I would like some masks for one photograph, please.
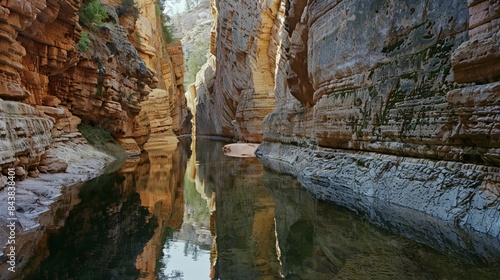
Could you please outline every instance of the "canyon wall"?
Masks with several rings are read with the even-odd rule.
[[[152,133],[174,135],[184,133],[189,130],[190,118],[182,91],[183,69],[183,59],[180,44],[172,44],[167,46],[162,28],[161,10],[158,1],[122,1],[116,0],[100,1],[105,13],[101,24],[87,23],[83,25],[78,13],[92,1],[59,0],[15,1],[3,0],[0,4],[0,114],[0,165],[6,175],[7,167],[15,166],[18,178],[25,178],[31,170],[34,177],[40,169],[39,165],[46,166],[58,164],[61,168],[52,172],[64,171],[64,164],[57,159],[43,160],[50,157],[47,152],[56,142],[67,141],[85,142],[76,128],[82,121],[108,130],[130,155],[139,154]],[[4,185],[5,177],[1,177],[0,186]]]
[[[499,19],[500,5],[495,1],[413,1],[409,2],[348,0],[326,1],[315,0],[268,1],[228,3],[220,1],[214,7],[217,16],[216,39],[213,45],[215,65],[204,72],[207,83],[197,86],[196,124],[198,134],[211,134],[249,141],[265,140],[257,154],[265,165],[279,171],[296,175],[304,186],[321,198],[330,200],[340,189],[361,196],[369,196],[418,210],[494,236],[500,236],[500,121]],[[269,91],[267,102],[274,109],[259,110],[257,93]],[[263,117],[262,130],[253,129]],[[215,72],[215,79],[206,78],[209,72]],[[255,80],[258,71],[265,80]],[[201,96],[199,88],[207,92]],[[249,122],[249,114],[256,116]]]
[[[283,14],[284,8],[279,1],[248,1],[244,6],[240,3],[212,1],[213,12],[217,20],[211,38],[211,55],[215,55],[215,63],[209,64],[199,75],[196,90],[196,135],[214,135],[250,141],[262,141],[262,120],[264,116],[271,112],[274,107],[274,78],[275,64],[274,55],[269,55],[269,51],[276,50],[278,42],[274,37],[276,23]]]
[[[154,71],[159,79],[158,87],[150,93],[145,101],[140,104],[143,109],[139,117],[151,125],[151,133],[153,137],[158,138],[162,135],[187,134],[191,133],[191,115],[188,111],[183,87],[184,77],[184,59],[182,51],[182,46],[180,41],[168,42],[167,34],[163,25],[162,9],[159,5],[158,1],[144,0],[136,0],[136,4],[140,12],[138,18],[135,22],[135,26],[130,26],[129,38],[134,44],[148,67]],[[129,21],[122,20],[122,22],[134,22],[129,20]]]

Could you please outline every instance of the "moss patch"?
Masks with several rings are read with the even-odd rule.
[[[78,129],[83,136],[91,145],[104,152],[118,159],[125,158],[128,156],[123,149],[113,137],[110,132],[100,127],[87,123],[83,123],[78,126]]]

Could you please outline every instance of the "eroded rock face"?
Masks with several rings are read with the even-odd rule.
[[[24,102],[32,105],[52,118],[55,123],[51,129],[55,140],[68,139],[78,136],[77,126],[82,120],[107,129],[119,142],[124,143],[130,155],[139,153],[149,137],[151,122],[167,123],[153,119],[159,115],[153,115],[149,118],[138,117],[141,113],[141,104],[152,89],[158,86],[167,91],[161,110],[170,112],[169,116],[172,120],[165,129],[184,134],[182,126],[190,120],[182,93],[183,61],[179,45],[163,50],[161,29],[161,22],[156,12],[156,5],[144,5],[128,6],[120,1],[101,1],[107,10],[107,15],[102,25],[91,30],[79,25],[78,13],[84,3],[76,0],[38,0],[36,1],[2,1],[0,8],[0,59],[3,63],[0,67],[0,98]],[[84,31],[90,39],[87,51],[78,50],[77,43]],[[136,46],[135,34],[150,34],[143,37],[144,48]],[[151,22],[143,19],[153,18]],[[136,8],[141,6],[142,12]],[[140,22],[153,23],[148,25]]]
[[[486,1],[471,1],[468,5],[462,1],[411,3],[386,5],[377,2],[351,1],[309,2],[296,26],[304,23],[309,30],[308,37],[307,73],[314,89],[312,97],[306,87],[298,96],[291,86],[289,92],[276,89],[276,94],[282,101],[264,122],[265,139],[270,142],[285,142],[293,145],[268,144],[258,153],[265,164],[283,172],[297,175],[305,187],[318,196],[328,200],[342,189],[364,196],[377,197],[392,203],[415,209],[499,237],[500,231],[495,225],[500,221],[498,197],[500,186],[497,168],[483,165],[498,166],[499,151],[498,102],[499,91],[496,64],[488,62],[497,60],[498,41],[485,39],[495,38],[497,6]],[[302,37],[302,30],[293,30],[289,40],[292,47],[297,36]],[[484,10],[484,20],[471,19],[476,16],[477,4]],[[472,22],[482,22],[487,26],[480,33]],[[286,66],[294,62],[282,61],[283,75],[291,73]],[[428,159],[449,160],[436,162]],[[351,152],[327,148],[352,150]],[[377,152],[368,154],[359,151]],[[465,84],[476,81],[476,85]]]
[[[211,51],[216,57],[214,86],[208,88],[208,92],[198,89],[196,109],[198,126],[196,132],[200,135],[217,135],[255,142],[262,142],[262,129],[261,124],[263,117],[269,113],[274,106],[274,83],[273,74],[275,69],[274,56],[267,54],[276,51],[277,42],[273,36],[277,34],[275,22],[280,21],[284,11],[284,7],[280,5],[280,1],[248,2],[244,6],[237,3],[222,1],[212,8],[217,15],[217,40],[212,44]],[[207,122],[208,126],[200,125]]]
[[[89,51],[81,54],[76,45],[81,35],[82,30],[78,22],[78,12],[83,2],[79,1],[39,0],[41,1],[2,1],[2,19],[0,23],[2,50],[0,54],[1,60],[6,62],[0,69],[0,94],[4,99],[22,101],[32,105],[45,106],[42,110],[53,116],[57,122],[54,132],[56,137],[79,132],[75,129],[81,118],[101,126],[111,131],[115,137],[128,138],[141,137],[135,134],[135,117],[140,111],[139,103],[154,85],[151,73],[128,40],[124,29],[118,23],[118,18],[113,7],[107,5],[108,17],[104,25],[94,32],[89,33],[91,41]]]
[[[111,132],[112,135],[126,143],[132,144],[133,148],[127,145],[127,149],[130,153],[134,153],[141,148],[146,141],[149,134],[149,128],[147,123],[144,128],[139,124],[137,117],[141,110],[140,102],[144,99],[157,84],[152,72],[140,57],[137,51],[128,39],[128,33],[120,24],[114,9],[110,7],[108,11],[110,20],[94,32],[90,33],[91,41],[88,51],[83,54],[75,67],[70,68],[59,74],[51,77],[49,85],[50,92],[61,100],[61,105],[65,106],[74,114],[87,121],[102,127]]]
[[[358,1],[335,1],[327,3],[310,2],[298,21],[290,23],[288,29],[294,28],[285,46],[289,44],[292,61],[282,61],[276,80],[276,99],[284,100],[268,118],[264,125],[266,138],[270,141],[309,142],[326,147],[371,151],[417,157],[471,162],[498,165],[499,129],[495,109],[498,105],[498,79],[495,67],[497,63],[487,66],[485,61],[496,61],[498,44],[494,38],[498,28],[486,28],[484,32],[474,35],[481,38],[468,38],[473,26],[469,26],[469,9],[463,1],[449,2],[445,5],[432,1],[425,5],[420,3],[396,6]],[[295,87],[290,79],[290,65],[297,63],[294,59],[304,60],[304,56],[296,56],[295,38],[303,37],[304,28],[309,30],[307,40],[309,51],[305,62],[300,62],[308,67],[307,74],[315,90],[311,93],[305,85],[299,95],[293,91]],[[496,3],[486,9],[490,20],[496,13]],[[465,72],[474,73],[478,78],[463,78]],[[471,86],[463,83],[474,81],[483,85]],[[287,78],[284,87],[277,82],[284,80],[281,75]],[[484,73],[471,71],[475,68],[483,68]],[[482,52],[475,49],[478,44],[482,46]],[[476,5],[471,5],[471,16]],[[291,93],[300,103],[290,98]],[[302,23],[308,26],[297,29]],[[494,20],[484,24],[491,26]]]
[[[47,116],[42,112],[27,104],[14,101],[5,101],[0,98],[0,165],[4,174],[7,175],[7,168],[17,166],[22,167],[25,172],[20,172],[20,178],[24,176],[28,171],[37,169],[40,163],[41,158],[52,142],[52,137],[51,130],[54,125],[54,119]],[[0,183],[0,187],[5,186]],[[0,177],[4,176],[0,174]]]
[[[143,109],[140,123],[149,122],[151,126],[151,135],[169,133],[182,134],[191,133],[191,115],[187,109],[187,105],[183,87],[184,75],[184,60],[181,42],[179,41],[169,43],[163,34],[163,24],[162,19],[157,12],[160,8],[157,3],[151,6],[150,1],[140,0],[135,2],[139,8],[140,13],[135,23],[135,28],[129,28],[129,39],[137,48],[141,57],[145,61],[148,68],[153,69],[155,76],[158,82],[157,89],[145,101],[140,104]],[[125,17],[119,17],[123,23]]]
[[[341,0],[335,1],[292,1],[273,3],[285,11],[276,18],[270,33],[277,43],[267,46],[265,53],[273,63],[268,80],[274,83],[274,111],[263,120],[263,137],[267,145],[260,149],[260,158],[273,167],[266,159],[272,158],[279,163],[285,156],[289,167],[279,171],[297,175],[305,181],[319,181],[311,191],[322,197],[333,195],[332,186],[341,185],[351,191],[384,199],[498,236],[498,229],[492,229],[491,224],[498,224],[500,220],[498,212],[500,181],[497,175],[500,156],[499,88],[498,37],[500,12],[498,3],[490,1],[458,1],[393,2]],[[213,89],[202,97],[198,88],[211,89],[203,86],[196,87],[198,102],[196,123],[198,133],[228,136],[238,135],[245,123],[238,113],[240,104],[252,104],[256,99],[246,90],[256,86],[251,69],[255,65],[249,59],[255,38],[267,38],[269,33],[261,33],[254,21],[261,18],[259,12],[273,1],[217,3],[218,20],[216,48],[217,61]],[[419,163],[377,172],[377,168],[388,162],[399,163],[407,157]],[[316,154],[303,154],[303,150],[325,149],[325,160],[310,167],[305,163],[315,162]],[[379,180],[384,176],[405,178],[400,182],[387,183]],[[358,161],[357,155],[370,163],[369,168],[351,163]],[[224,108],[224,112],[208,117],[215,107]],[[291,145],[282,153],[279,143]],[[467,207],[457,207],[458,201],[471,204]],[[347,181],[338,179],[337,175],[353,178]],[[425,196],[423,189],[436,196]],[[418,195],[419,203],[409,198]],[[450,178],[445,185],[441,177]],[[385,154],[395,156],[387,160]],[[325,163],[332,164],[330,170]]]

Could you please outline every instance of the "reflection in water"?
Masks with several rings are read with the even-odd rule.
[[[265,171],[257,160],[250,158],[229,158],[221,155],[222,142],[198,140],[196,144],[197,172],[198,180],[204,187],[207,197],[213,197],[215,217],[214,233],[215,237],[214,278],[225,279],[438,279],[500,279],[500,240],[475,233],[468,233],[462,229],[414,211],[384,204],[368,199],[351,198],[344,190],[339,190],[338,206],[319,201],[313,197],[293,178]]]
[[[180,230],[172,232],[167,239],[163,248],[163,256],[160,261],[163,266],[158,275],[158,279],[209,279],[210,259],[210,254],[212,243],[212,235],[210,231],[210,219],[209,202],[208,198],[198,191],[196,187],[196,169],[194,157],[191,157],[189,161],[183,182],[185,202],[183,221]]]
[[[166,267],[160,271],[158,279],[207,279],[208,276],[207,272],[210,266],[210,251],[202,249],[199,245],[183,240],[167,240],[163,252],[165,256],[160,260]]]
[[[40,246],[38,254],[46,256],[43,260],[35,260],[28,262],[23,271],[16,275],[18,279],[157,279],[158,261],[161,257],[164,243],[170,228],[179,229],[182,224],[184,209],[184,199],[181,174],[185,173],[187,158],[190,154],[185,145],[164,145],[161,150],[152,150],[140,157],[126,163],[120,171],[101,176],[84,184],[79,193],[80,203],[73,207],[65,221],[63,227],[47,231],[41,240],[48,240],[47,248]]]
[[[146,208],[141,206],[139,194],[128,188],[125,182],[125,177],[114,174],[108,174],[91,181],[82,188],[79,194],[82,202],[73,208],[65,222],[65,226],[53,233],[48,233],[48,257],[41,262],[32,275],[20,278],[25,279],[69,279],[77,276],[81,279],[138,279],[139,271],[135,269],[135,259],[129,257],[139,255],[147,241],[151,238],[158,223],[157,219],[149,214]]]
[[[338,191],[337,206],[319,201],[313,197],[291,177],[266,171],[256,158],[230,158],[222,154],[223,141],[197,139],[191,143],[187,141],[152,151],[133,162],[129,162],[118,172],[102,176],[87,183],[79,189],[79,203],[73,206],[66,218],[60,225],[46,225],[49,229],[41,239],[37,254],[18,275],[19,279],[281,279],[498,279],[500,272],[500,241],[480,234],[470,234],[461,229],[413,211],[392,206],[368,199],[353,198],[341,190]]]

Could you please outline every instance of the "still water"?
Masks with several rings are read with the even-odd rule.
[[[99,177],[80,186],[69,188],[62,197],[52,221],[47,222],[44,233],[36,237],[32,258],[21,260],[25,267],[16,275],[21,279],[218,279],[500,279],[500,240],[468,232],[424,215],[371,200],[350,201],[348,194],[339,194],[338,205],[319,201],[304,190],[293,178],[268,171],[254,158],[228,158],[220,152],[224,142],[205,139],[196,139],[153,151],[125,164],[119,170]]]

